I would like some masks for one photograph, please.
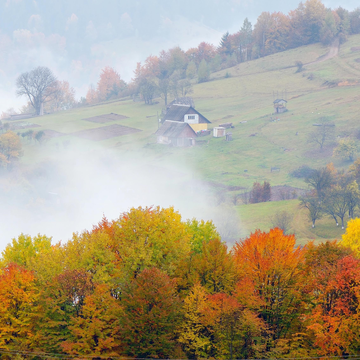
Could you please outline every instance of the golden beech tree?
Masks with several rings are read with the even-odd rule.
[[[184,301],[184,317],[179,330],[179,341],[184,347],[185,352],[192,358],[204,358],[210,356],[212,347],[211,340],[211,332],[206,325],[206,319],[207,314],[203,312],[206,306],[208,293],[198,282],[191,289]]]
[[[5,249],[2,253],[2,257],[0,261],[0,266],[4,266],[10,263],[15,263],[29,269],[32,269],[31,264],[36,263],[37,258],[40,254],[44,252],[48,252],[51,248],[51,238],[39,234],[32,238],[30,235],[20,234],[17,239],[13,238],[11,244],[7,245]]]
[[[194,257],[193,264],[194,271],[201,284],[212,294],[219,292],[230,292],[235,284],[236,276],[235,268],[233,259],[227,248],[227,245],[217,238],[203,243],[202,252]]]
[[[302,311],[304,297],[306,294],[306,279],[303,267],[306,252],[306,248],[295,247],[295,237],[292,235],[284,235],[281,229],[275,228],[266,233],[258,230],[243,241],[235,244],[233,250],[234,258],[237,268],[240,283],[245,281],[248,284],[253,284],[253,288],[248,291],[253,292],[259,297],[259,305],[255,307],[269,327],[272,332],[272,336],[274,340],[278,339],[286,335],[292,327],[296,328],[299,324]]]
[[[202,309],[205,319],[205,323],[211,331],[214,339],[212,343],[213,350],[211,356],[222,358],[241,358],[262,357],[261,354],[265,349],[265,341],[258,338],[265,333],[267,327],[263,320],[253,311],[244,308],[234,296],[222,293],[209,295],[206,304]]]
[[[84,270],[91,275],[94,282],[100,284],[107,284],[109,285],[113,283],[113,278],[120,276],[120,270],[117,266],[116,257],[111,247],[112,242],[110,236],[106,231],[97,229],[90,232],[85,232],[81,234],[74,234],[72,239],[67,242],[63,247],[65,254],[64,264],[67,269],[78,270]]]
[[[21,142],[19,136],[12,131],[8,131],[4,134],[0,135],[0,166],[6,167],[9,164],[19,159],[22,155],[22,147]]]
[[[157,267],[171,276],[174,274],[182,259],[188,255],[190,251],[190,236],[187,231],[186,223],[181,221],[181,215],[171,207],[164,209],[159,207],[153,208],[142,208],[131,209],[128,213],[124,213],[116,223],[113,241],[113,250],[117,257],[119,266],[124,275],[130,279],[137,276],[144,269],[153,267]]]
[[[341,245],[351,248],[359,259],[360,257],[360,218],[355,218],[357,219],[352,219],[348,222],[346,230],[346,232],[342,237]]]
[[[36,285],[36,280],[33,273],[14,263],[11,263],[1,270],[0,277],[0,348],[8,350],[16,350],[20,349],[27,350],[35,349],[36,327],[39,316],[39,309],[38,305],[39,295],[39,290]]]

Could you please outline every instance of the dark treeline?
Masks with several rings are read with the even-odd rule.
[[[315,227],[316,220],[320,219],[324,214],[329,216],[334,219],[337,227],[340,223],[344,230],[344,222],[346,218],[354,218],[356,213],[360,206],[360,192],[359,188],[360,180],[360,159],[358,159],[349,167],[348,171],[337,171],[332,164],[320,169],[314,170],[306,177],[305,181],[311,189],[310,193],[306,196],[300,198],[301,202],[301,206],[308,209],[310,218],[312,222],[312,226]]]
[[[258,358],[300,358],[322,356],[342,356],[358,354],[360,350],[360,300],[359,219],[353,220],[343,241],[297,247],[294,235],[285,235],[278,227],[267,233],[257,231],[238,243],[229,251],[211,222],[195,221],[182,221],[181,216],[171,208],[137,208],[125,213],[116,221],[103,220],[90,231],[74,235],[67,243],[51,245],[51,239],[39,235],[35,237],[20,235],[3,251],[0,263],[0,357],[11,360],[18,350],[28,358],[37,359],[36,352],[44,357],[57,357],[64,353],[76,358],[92,357],[108,359],[114,357],[197,359],[204,358],[231,359]],[[17,359],[23,358],[19,353]]]

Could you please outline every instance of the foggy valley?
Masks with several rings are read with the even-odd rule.
[[[267,1],[263,0],[203,0],[178,2],[159,0],[0,0],[0,360],[79,359],[107,360],[118,359],[230,359],[357,359],[360,352],[360,26],[360,7],[356,0]]]

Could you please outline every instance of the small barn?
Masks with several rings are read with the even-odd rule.
[[[275,113],[283,113],[287,111],[286,105],[287,103],[287,101],[283,99],[277,99],[273,102],[274,106]]]
[[[169,145],[177,147],[183,147],[195,145],[195,139],[197,136],[196,132],[193,129],[188,123],[184,122],[174,121],[170,120],[166,120],[158,130],[155,134],[157,135],[157,143]]]
[[[207,125],[211,122],[191,106],[187,105],[179,104],[173,104],[167,111],[163,118],[163,122],[170,120],[170,121],[174,121],[179,122],[188,123],[195,132],[203,130],[207,130]]]

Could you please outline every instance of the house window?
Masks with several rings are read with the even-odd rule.
[[[199,115],[197,114],[188,114],[190,115],[185,115],[184,117],[184,121],[190,124],[194,124],[199,122]]]

